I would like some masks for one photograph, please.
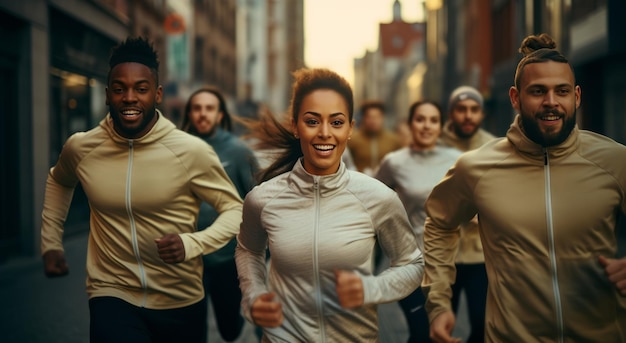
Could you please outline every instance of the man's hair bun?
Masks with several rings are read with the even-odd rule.
[[[556,43],[547,33],[543,33],[539,35],[532,35],[527,37],[523,40],[519,49],[517,50],[525,56],[529,55],[535,51],[542,49],[556,49]]]

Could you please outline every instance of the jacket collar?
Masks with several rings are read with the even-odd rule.
[[[349,174],[343,162],[341,162],[339,169],[336,173],[328,175],[313,175],[307,172],[303,167],[302,158],[299,158],[292,169],[288,179],[289,186],[303,195],[313,195],[315,191],[316,183],[321,197],[327,197],[336,193],[342,189],[349,179]]]
[[[543,159],[544,151],[547,151],[549,157],[556,158],[569,155],[578,149],[579,140],[578,139],[580,132],[577,125],[574,128],[566,140],[558,145],[545,148],[529,139],[522,130],[521,123],[521,116],[517,114],[506,135],[507,139],[513,144],[518,151],[535,159]]]
[[[142,137],[134,139],[129,139],[121,136],[115,131],[110,113],[108,112],[106,116],[99,124],[109,135],[114,142],[126,145],[131,141],[135,144],[148,144],[157,141],[176,128],[174,124],[162,115],[160,111],[156,109],[157,120],[154,126]]]

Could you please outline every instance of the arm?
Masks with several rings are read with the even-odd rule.
[[[471,201],[471,191],[472,187],[463,172],[464,168],[462,163],[458,161],[456,165],[451,168],[439,184],[435,186],[426,203],[427,218],[425,224],[424,242],[425,252],[425,277],[422,285],[427,295],[426,309],[431,322],[438,316],[445,312],[451,312],[451,286],[456,279],[455,259],[458,247],[460,223],[469,221],[477,212]]]
[[[386,155],[381,162],[380,166],[375,175],[375,178],[379,180],[385,184],[392,189],[395,189],[396,185],[394,181],[394,168],[391,164],[391,160],[389,159],[389,155]]]
[[[70,137],[64,147],[57,163],[49,172],[46,183],[42,215],[41,238],[41,251],[44,263],[44,271],[48,277],[62,276],[68,273],[69,271],[64,255],[64,250],[62,242],[64,230],[64,224],[68,214],[77,180],[74,170],[75,161],[72,146],[73,139]]]
[[[407,296],[420,286],[424,270],[422,253],[418,246],[417,238],[413,231],[402,203],[393,191],[389,190],[386,194],[385,199],[377,200],[380,205],[377,210],[372,216],[377,234],[377,238],[383,251],[390,261],[390,267],[378,275],[362,276],[364,299],[364,304],[385,303],[395,301]]]
[[[238,194],[236,189],[221,165],[217,156],[209,145],[205,145],[195,157],[190,172],[190,179],[191,191],[204,201],[211,205],[219,214],[216,220],[207,229],[191,233],[186,233],[179,235],[184,251],[184,260],[189,260],[198,256],[211,253],[226,245],[239,231],[242,212],[242,201]]]
[[[249,193],[244,202],[243,209],[243,218],[240,231],[237,237],[238,244],[235,251],[235,257],[242,295],[242,310],[245,317],[251,322],[256,322],[252,313],[253,306],[261,295],[267,294],[268,290],[265,282],[266,278],[266,268],[265,261],[267,241],[267,235],[265,230],[262,226],[261,214],[262,208],[262,204],[257,201],[255,190]],[[263,302],[272,300],[263,296]]]

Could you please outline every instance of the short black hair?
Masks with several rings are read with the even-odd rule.
[[[127,39],[111,49],[111,55],[109,61],[109,66],[111,71],[116,65],[123,63],[132,62],[140,63],[151,69],[155,76],[157,85],[158,85],[159,81],[158,73],[159,63],[158,55],[154,48],[152,43],[146,38],[138,37],[128,37]]]
[[[379,100],[367,100],[362,103],[360,107],[360,113],[362,118],[368,110],[371,109],[379,109],[383,114],[384,115],[386,110],[384,102]]]

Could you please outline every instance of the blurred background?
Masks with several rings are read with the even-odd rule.
[[[504,135],[514,115],[508,96],[517,63],[521,56],[517,51],[521,41],[528,34],[545,32],[550,34],[574,66],[578,82],[582,87],[582,106],[578,113],[579,126],[606,135],[622,143],[626,142],[626,26],[626,2],[621,0],[199,0],[0,0],[0,196],[0,265],[12,259],[39,255],[39,233],[45,181],[49,168],[55,163],[64,142],[70,134],[95,127],[106,113],[104,94],[110,49],[128,35],[149,37],[154,42],[160,57],[160,75],[165,97],[160,109],[178,125],[186,97],[196,88],[208,84],[219,87],[227,96],[230,109],[239,116],[254,117],[262,107],[279,114],[289,107],[291,72],[300,67],[328,67],[345,76],[354,87],[356,105],[366,99],[382,99],[387,105],[387,127],[393,128],[405,119],[410,103],[424,97],[434,99],[445,105],[450,91],[461,84],[473,85],[484,95],[486,116],[484,128],[499,136]],[[70,235],[88,231],[88,205],[81,189],[77,187],[65,234]]]

